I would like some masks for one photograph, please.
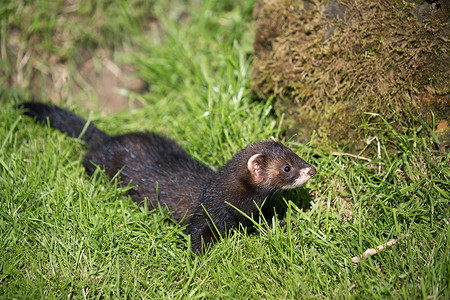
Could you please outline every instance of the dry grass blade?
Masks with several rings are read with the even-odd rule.
[[[372,160],[368,158],[361,156],[349,153],[332,152],[332,155],[335,156],[348,156],[359,159],[368,161],[369,162],[373,161]]]

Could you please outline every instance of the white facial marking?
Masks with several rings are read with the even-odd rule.
[[[302,185],[308,181],[312,176],[308,174],[312,167],[307,167],[309,168],[304,168],[300,170],[299,175],[292,185],[283,186],[283,189],[293,189]]]

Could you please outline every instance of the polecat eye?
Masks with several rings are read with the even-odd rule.
[[[284,172],[287,172],[285,173],[290,172],[291,169],[290,166],[285,166],[284,168]]]

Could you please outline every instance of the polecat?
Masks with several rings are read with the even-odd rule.
[[[238,225],[251,226],[251,221],[235,208],[250,216],[257,217],[261,210],[267,220],[271,220],[274,214],[272,196],[285,189],[293,189],[305,183],[316,173],[316,169],[308,164],[287,147],[273,138],[250,145],[239,152],[217,171],[197,161],[181,148],[176,142],[154,133],[132,133],[116,136],[110,136],[91,124],[86,127],[86,121],[67,111],[55,106],[32,102],[28,102],[20,105],[26,115],[33,117],[41,123],[47,123],[72,137],[79,137],[88,144],[89,149],[83,160],[83,164],[88,174],[92,176],[98,165],[111,179],[120,171],[121,186],[136,185],[127,194],[136,202],[140,204],[147,200],[149,207],[166,206],[175,220],[187,226],[185,232],[191,236],[192,251],[197,254],[204,245],[211,245],[227,230]]]

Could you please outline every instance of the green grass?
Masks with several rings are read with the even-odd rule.
[[[19,89],[2,89],[0,99],[4,108],[0,112],[0,275],[0,298],[218,298],[265,298],[272,299],[361,298],[448,299],[450,295],[450,235],[449,231],[450,155],[435,152],[435,136],[417,119],[417,128],[402,128],[402,124],[391,124],[378,117],[379,123],[364,125],[380,130],[380,159],[375,141],[360,155],[369,157],[373,162],[330,153],[344,149],[315,149],[291,141],[285,143],[318,169],[317,175],[300,190],[287,196],[286,231],[278,226],[255,235],[239,230],[231,232],[206,255],[192,258],[189,251],[189,238],[182,233],[182,229],[160,210],[149,211],[134,204],[116,184],[101,176],[98,180],[89,179],[84,172],[81,161],[85,149],[83,144],[58,132],[34,123],[14,109],[25,93]],[[150,87],[146,94],[129,94],[132,98],[146,104],[142,108],[104,117],[98,112],[91,113],[74,104],[67,105],[111,134],[138,130],[153,130],[172,136],[194,157],[216,168],[249,143],[279,134],[279,122],[273,118],[270,101],[252,103],[248,88],[252,38],[251,8],[234,1],[227,5],[206,0],[190,4],[155,3],[155,12],[164,34],[136,38],[141,49],[127,57]],[[410,234],[393,246],[355,265],[350,258],[387,241]],[[179,22],[180,12],[189,12],[189,20]]]

